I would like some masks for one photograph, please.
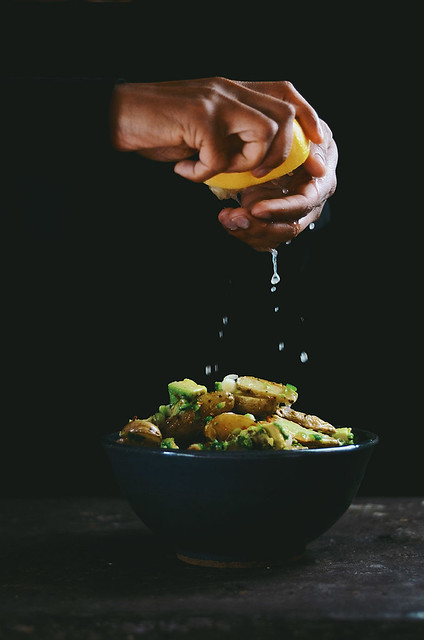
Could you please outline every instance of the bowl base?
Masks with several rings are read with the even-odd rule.
[[[304,549],[301,549],[289,556],[281,558],[255,559],[233,558],[222,558],[218,556],[195,554],[188,551],[177,551],[176,554],[179,560],[188,564],[197,566],[227,569],[263,568],[288,564],[298,561],[304,553]]]

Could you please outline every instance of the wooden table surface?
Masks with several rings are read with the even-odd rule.
[[[248,570],[202,568],[183,564],[145,528],[121,498],[70,498],[1,501],[1,566],[0,639],[93,640],[108,638],[127,640],[163,638],[208,639],[212,638],[277,639],[372,639],[407,640],[424,639],[424,498],[358,498],[334,527],[309,546],[303,557],[293,565]]]

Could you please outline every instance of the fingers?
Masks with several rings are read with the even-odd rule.
[[[289,81],[268,81],[264,82],[244,82],[242,84],[257,91],[274,97],[289,104],[293,107],[295,117],[299,122],[307,137],[314,143],[319,144],[323,142],[324,138],[324,132],[318,115],[315,110]]]
[[[231,99],[226,101],[215,118],[202,122],[202,131],[201,140],[198,147],[198,157],[194,159],[185,159],[176,164],[175,169],[176,173],[194,181],[204,181],[220,172],[245,171],[259,166],[268,153],[278,132],[278,125],[273,119],[246,104],[241,104]]]
[[[253,216],[262,220],[275,221],[290,221],[297,220],[309,214],[311,210],[320,204],[321,199],[318,186],[316,181],[310,181],[304,188],[302,193],[298,193],[281,198],[269,199],[258,202],[252,207],[250,212]]]
[[[325,158],[318,152],[314,152],[311,148],[311,151],[308,157],[305,161],[303,167],[308,172],[311,177],[322,178],[326,173],[326,167]]]
[[[321,125],[317,112],[313,108],[290,83],[290,87],[292,94],[291,100],[296,110],[296,116],[302,127],[306,135],[313,143],[318,144],[322,143],[324,139],[323,131]]]
[[[246,230],[250,228],[252,223],[251,217],[246,209],[240,208],[235,209],[231,208],[225,208],[219,214],[218,218],[222,225],[229,231],[236,231],[240,229]]]
[[[267,142],[268,143],[260,163],[249,167],[255,177],[262,177],[281,164],[288,156],[291,149],[293,138],[293,122],[295,115],[295,110],[291,104],[265,92],[256,91],[241,83],[232,83],[237,86],[238,96],[243,103],[253,109],[256,118],[258,112],[267,117],[272,126],[272,135]],[[236,170],[247,170],[245,169],[234,169]]]
[[[300,233],[319,217],[320,209],[314,210],[299,220],[295,220],[282,222],[267,222],[253,218],[246,209],[240,208],[234,209],[228,208],[222,210],[219,215],[219,220],[229,234],[249,245],[254,249],[261,252],[276,248],[282,243],[291,241]]]
[[[311,179],[304,169],[299,169],[291,179],[294,191],[289,195],[278,197],[285,185],[290,184],[289,180],[274,184],[269,182],[247,190],[242,194],[243,206],[234,209],[226,208],[219,215],[219,220],[229,234],[234,236],[259,251],[264,251],[270,248],[275,248],[283,242],[290,242],[311,223],[316,221],[320,214],[325,202],[333,192],[336,184],[334,171],[319,179]]]
[[[257,251],[263,251],[278,247],[281,243],[290,241],[319,218],[325,202],[334,192],[337,184],[336,171],[338,152],[330,130],[326,124],[322,122],[323,141],[316,143],[312,143],[310,155],[307,161],[291,174],[276,180],[245,189],[241,195],[242,206],[236,209],[226,208],[219,215],[219,220],[229,234],[248,244]]]
[[[293,140],[293,122],[294,116],[288,108],[286,115],[280,122],[277,133],[274,138],[270,146],[268,151],[260,165],[253,169],[252,173],[256,178],[260,178],[267,174],[273,169],[281,164],[288,156],[290,152]]]
[[[199,133],[195,141],[186,139],[186,144],[198,150],[198,159],[185,159],[178,163],[175,169],[178,174],[195,181],[203,181],[220,172],[245,171],[251,170],[256,177],[262,177],[283,162],[290,153],[293,137],[293,120],[296,114],[296,109],[291,103],[269,94],[249,88],[242,83],[219,78],[211,82],[207,99],[203,104],[205,111],[199,118]]]
[[[338,157],[337,147],[333,138],[331,130],[325,122],[322,122],[322,127],[324,134],[324,139],[322,143],[318,144],[312,143],[309,156],[304,163],[303,167],[311,177],[322,178],[327,174],[330,178],[335,177],[335,173]]]

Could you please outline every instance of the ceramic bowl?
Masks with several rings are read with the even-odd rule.
[[[103,444],[110,460],[120,488],[135,512],[152,532],[163,539],[163,544],[174,549],[180,559],[193,564],[221,567],[265,566],[289,561],[301,555],[307,544],[329,529],[349,507],[358,490],[378,437],[371,432],[354,429],[355,444],[338,448],[292,451],[195,451],[137,447],[115,443],[118,432],[103,437]]]

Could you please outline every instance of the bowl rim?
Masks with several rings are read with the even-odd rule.
[[[135,453],[138,455],[155,455],[168,457],[191,458],[211,458],[216,460],[231,459],[249,459],[249,460],[280,457],[285,458],[290,458],[310,456],[337,454],[342,455],[346,453],[374,447],[379,443],[379,436],[373,432],[363,429],[356,429],[352,428],[353,434],[363,437],[363,441],[349,445],[337,447],[327,447],[311,449],[291,450],[242,450],[218,451],[214,450],[162,449],[158,447],[142,447],[129,444],[117,443],[116,440],[119,436],[119,432],[117,431],[103,435],[101,439],[102,444],[106,448]]]

